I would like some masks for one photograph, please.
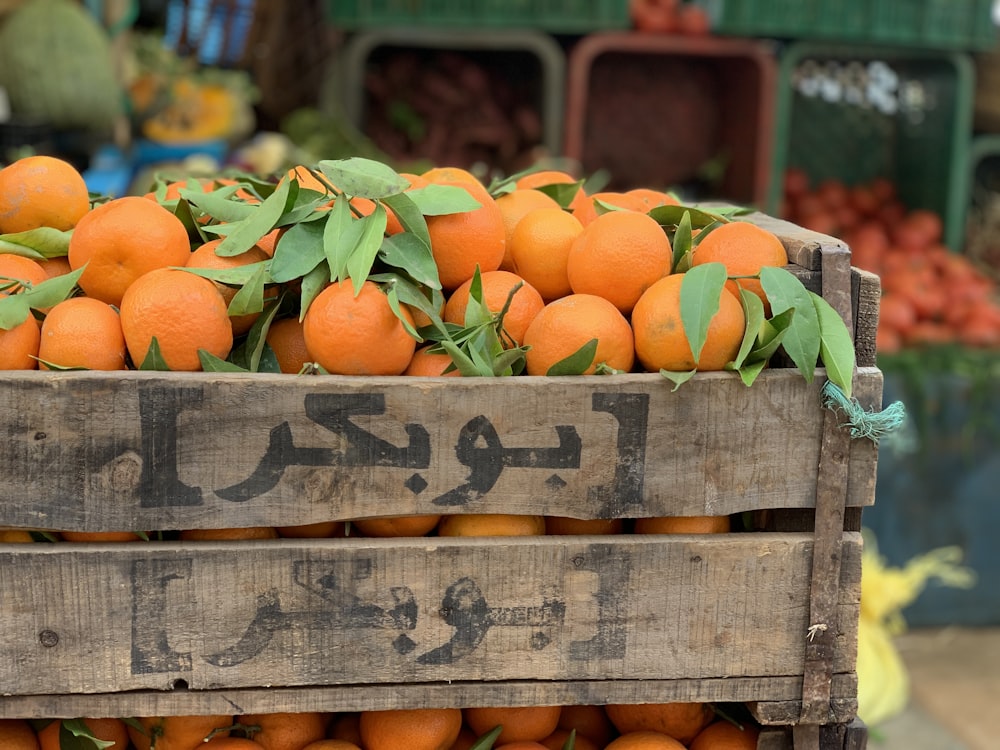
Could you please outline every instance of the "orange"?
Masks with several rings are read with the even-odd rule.
[[[275,252],[276,246],[282,235],[286,231],[287,227],[278,227],[271,230],[260,238],[255,245],[263,250],[269,257],[273,257]]]
[[[680,294],[684,274],[674,274],[663,278],[649,287],[636,304],[631,317],[637,359],[647,371],[656,372],[662,369],[670,371],[684,372],[696,369],[703,371],[718,371],[735,358],[740,348],[746,325],[745,315],[740,300],[723,289],[720,294],[719,308],[709,324],[705,341],[696,364],[681,319]]]
[[[258,527],[223,528],[219,529],[193,529],[180,531],[179,538],[187,541],[226,541],[271,539],[278,538],[277,528],[263,526]]]
[[[55,256],[44,261],[39,261],[39,265],[43,268],[46,274],[47,278],[54,278],[71,272],[72,270],[67,256]]]
[[[437,352],[431,351],[433,344],[427,344],[416,349],[410,362],[402,374],[408,376],[441,377],[439,376],[454,377],[461,377],[461,373],[457,368],[444,372],[452,363],[451,355],[443,351]]]
[[[583,227],[575,217],[559,208],[542,208],[530,211],[522,217],[515,227],[510,242],[510,256],[514,272],[531,284],[545,300],[554,300],[572,292],[567,270],[567,264],[571,246],[575,240],[583,232]]]
[[[520,188],[496,197],[496,203],[501,212],[503,219],[505,231],[505,253],[499,269],[509,271],[513,270],[513,262],[510,251],[510,244],[514,229],[519,221],[530,211],[540,208],[561,208],[556,200],[538,190],[527,188]]]
[[[202,369],[198,351],[202,349],[223,360],[228,355],[233,345],[233,333],[224,299],[213,282],[182,270],[162,268],[148,272],[133,282],[123,297],[120,307],[121,323],[129,353],[136,368],[142,364],[155,336],[163,359],[169,369],[176,371],[198,371]]]
[[[520,189],[536,189],[550,185],[571,184],[580,181],[575,177],[566,171],[550,169],[543,169],[524,175],[515,181],[515,188]],[[568,208],[572,211],[588,201],[582,185],[573,196]]]
[[[69,241],[68,258],[73,271],[86,266],[79,280],[79,285],[87,295],[117,306],[121,303],[126,290],[137,279],[153,269],[186,265],[190,251],[190,244],[184,224],[172,213],[158,204],[137,196],[128,196],[112,200],[91,210],[78,223]]]
[[[466,180],[458,181],[430,180],[436,184],[456,186],[465,190],[480,204],[478,208],[463,212],[425,217],[431,242],[431,251],[437,266],[440,281],[444,290],[454,290],[473,276],[477,266],[481,272],[497,270],[504,258],[506,238],[503,216],[495,200],[481,183]]]
[[[294,177],[297,181],[300,188],[312,190],[321,193],[326,194],[330,194],[330,189],[320,178],[316,177],[313,171],[308,167],[304,165],[298,165],[287,170],[285,176],[282,180]]]
[[[586,201],[580,203],[574,208],[573,213],[585,227],[600,215],[597,207],[596,201],[630,211],[644,213],[648,210],[648,199],[640,195],[631,195],[625,192],[615,191],[598,191],[587,197]]]
[[[592,740],[602,748],[617,735],[617,731],[609,719],[603,706],[599,705],[568,705],[563,707],[558,724],[559,728],[568,730],[575,729],[578,736],[582,735]]]
[[[35,541],[31,534],[30,530],[25,529],[9,528],[0,527],[0,543],[32,543]]]
[[[502,730],[496,741],[496,746],[502,746],[506,743],[526,741],[539,741],[549,736],[557,727],[562,706],[525,706],[521,707],[467,707],[463,712],[466,724],[480,737],[498,726],[503,726]]]
[[[305,344],[303,324],[297,317],[275,319],[269,326],[265,339],[266,343],[272,350],[278,363],[281,372],[288,374],[297,374],[301,372],[307,363],[313,361]]]
[[[40,341],[40,326],[30,313],[26,319],[12,328],[8,329],[0,328],[0,370],[32,370],[38,367],[37,357]],[[0,298],[9,296],[0,292]]]
[[[468,170],[460,167],[448,166],[441,166],[431,168],[419,175],[419,179],[423,181],[423,185],[431,184],[452,183],[463,183],[483,187],[481,180]]]
[[[63,541],[72,542],[132,542],[143,541],[143,537],[134,532],[122,531],[92,532],[80,531],[62,531],[60,534]]]
[[[42,322],[39,350],[40,369],[48,369],[46,362],[63,367],[80,367],[92,370],[126,370],[126,346],[118,312],[108,304],[89,297],[72,297],[53,306]]]
[[[605,750],[684,750],[685,745],[673,738],[659,732],[646,730],[630,732],[619,737],[606,746]]]
[[[311,712],[279,712],[236,716],[237,723],[250,727],[260,727],[259,731],[248,732],[247,736],[266,750],[301,750],[305,745],[325,738],[329,716],[325,713],[315,711]]]
[[[612,303],[602,297],[586,294],[572,294],[551,302],[537,315],[525,334],[523,344],[531,347],[526,354],[526,370],[529,375],[545,375],[553,365],[571,355],[593,339],[598,341],[593,361],[584,374],[593,374],[600,363],[617,370],[629,372],[634,364],[634,345],[632,331],[626,319]]]
[[[623,734],[640,731],[651,731],[665,734],[684,744],[690,743],[697,734],[716,717],[710,704],[705,702],[672,702],[652,704],[608,704],[605,709],[608,716],[619,732]]]
[[[545,531],[545,521],[542,515],[492,514],[456,514],[444,516],[438,524],[438,536],[482,537],[487,536],[524,536],[543,535]]]
[[[60,230],[72,229],[90,209],[90,202],[88,188],[80,172],[71,163],[49,156],[37,155],[18,159],[0,170],[0,234],[23,232],[40,227],[50,227]]]
[[[641,534],[703,534],[726,533],[730,531],[730,516],[722,516],[651,517],[636,519],[634,525],[634,533]]]
[[[678,205],[678,200],[666,192],[647,188],[633,188],[624,193],[630,199],[637,199],[643,207],[643,211],[648,211],[659,206],[666,205]]]
[[[363,750],[356,744],[345,740],[335,739],[324,739],[311,743],[300,750]]]
[[[517,287],[503,320],[503,331],[506,335],[501,337],[505,346],[511,345],[511,339],[514,346],[519,346],[528,327],[545,305],[544,300],[537,290],[524,279],[516,274],[508,271],[498,270],[481,273],[482,291],[482,299],[488,309],[495,315],[503,309],[513,290]],[[444,313],[444,321],[464,326],[466,313],[470,297],[472,280],[470,279],[457,288],[448,299]]]
[[[594,294],[608,299],[624,314],[628,314],[644,291],[671,271],[672,251],[670,242],[662,228],[655,220],[644,214],[625,211],[615,211],[599,216],[586,226],[571,246],[567,259],[567,274],[573,292],[581,294]]]
[[[6,750],[39,750],[40,746],[35,733],[31,726],[26,720],[18,719],[0,719],[0,746]]]
[[[330,284],[312,301],[303,319],[303,332],[307,349],[318,363],[330,373],[345,375],[399,375],[407,368],[416,348],[416,340],[408,334],[402,322],[394,313],[385,294],[373,282],[365,281],[356,297],[350,279]],[[403,308],[402,313],[412,325],[412,316]]]
[[[787,254],[780,240],[771,232],[745,221],[733,221],[717,227],[701,239],[693,249],[690,260],[692,267],[714,261],[724,264],[729,276],[757,276],[763,267],[784,267],[788,262]],[[739,278],[735,283],[758,296],[769,310],[768,302],[758,278]]]
[[[572,731],[558,728],[552,734],[537,743],[548,750],[562,750]],[[592,740],[578,732],[574,738],[574,743],[573,750],[601,750],[604,745],[599,746]],[[504,745],[509,750],[515,745]]]
[[[220,736],[198,746],[211,750],[259,750],[260,745],[252,740],[240,737],[224,736]],[[159,745],[156,745],[153,750],[159,750]]]
[[[286,538],[327,538],[344,536],[345,523],[341,521],[328,521],[297,525],[275,527],[279,537]]]
[[[128,729],[129,737],[137,750],[150,750],[152,738],[155,738],[155,750],[193,750],[204,746],[204,740],[217,730],[224,730],[234,723],[231,715],[175,715],[164,717],[143,717],[135,720],[142,726],[142,731],[130,725]]]
[[[458,737],[449,750],[470,750],[476,743],[479,739],[471,729],[464,725],[463,726]]]
[[[440,514],[395,516],[365,519],[356,519],[351,522],[364,536],[375,537],[408,537],[425,536],[435,529],[441,517]]]
[[[270,258],[264,249],[254,245],[245,252],[235,256],[219,256],[216,251],[222,240],[221,238],[208,241],[189,254],[186,267],[194,269],[210,269],[215,270],[230,269],[265,261]],[[234,337],[247,333],[259,316],[259,312],[230,317]],[[228,307],[239,291],[239,287],[212,280]]]
[[[569,517],[553,516],[546,516],[545,520],[546,526],[546,534],[551,535],[611,534],[617,534],[622,533],[624,524],[622,519],[577,519]]]
[[[709,725],[699,733],[689,745],[689,750],[756,750],[760,731],[756,726],[748,725],[741,728],[728,721],[720,720]]]
[[[426,708],[422,709],[404,709],[377,711],[362,711],[359,720],[360,732],[365,750],[448,750],[458,737],[462,723],[462,710],[455,708]]]
[[[527,740],[508,742],[495,746],[496,750],[547,750],[547,746],[539,742]],[[581,750],[580,746],[576,746],[573,750]]]
[[[130,747],[127,728],[127,724],[122,720],[117,718],[83,718],[83,722],[96,739],[114,743],[105,750],[126,750]],[[38,736],[41,750],[60,750],[60,732],[63,721],[55,720],[39,731]]]
[[[331,725],[329,735],[331,738],[346,741],[358,745],[362,744],[360,732],[360,712],[344,712],[336,716]]]
[[[8,294],[17,293],[31,288],[43,282],[49,278],[44,267],[38,262],[29,258],[8,253],[1,253],[0,258],[0,292]]]

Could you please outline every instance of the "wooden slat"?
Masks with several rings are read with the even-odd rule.
[[[6,487],[0,499],[0,525],[59,530],[159,530],[245,526],[283,526],[329,520],[418,513],[493,512],[555,515],[582,518],[728,514],[753,509],[814,507],[823,415],[820,393],[823,371],[808,385],[795,369],[766,370],[749,389],[733,373],[701,373],[676,391],[659,375],[559,378],[426,379],[222,374],[57,372],[7,373],[0,383],[0,423],[7,432],[0,444],[0,472]],[[874,501],[876,449],[869,440],[856,440],[850,447],[849,505],[866,506]],[[882,375],[875,367],[859,370],[855,394],[866,408],[881,405]]]
[[[855,352],[858,367],[872,367],[876,365],[876,337],[879,315],[881,288],[880,278],[875,274],[855,268],[852,273],[852,286],[855,303]]]
[[[809,585],[813,535],[762,533],[715,535],[461,539],[453,538],[197,543],[6,545],[0,548],[0,634],[0,663],[18,665],[0,674],[0,695],[92,693],[172,689],[179,679],[192,690],[278,686],[417,683],[456,680],[689,680],[746,677],[760,680],[759,700],[767,700],[767,677],[802,676],[804,659],[801,644],[809,624]],[[846,533],[834,665],[839,673],[854,672],[860,595],[860,534]]]

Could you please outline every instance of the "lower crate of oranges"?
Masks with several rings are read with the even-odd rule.
[[[800,746],[803,726],[825,748],[858,746],[856,661],[861,571],[860,512],[873,503],[878,445],[849,435],[843,416],[826,398],[830,369],[808,372],[776,356],[749,379],[722,368],[672,380],[653,370],[578,376],[498,377],[288,375],[281,372],[59,369],[5,372],[0,385],[0,472],[6,479],[0,512],[0,650],[0,732],[86,733],[81,717],[122,717],[135,747],[205,747],[334,748],[610,748],[709,747],[734,730],[753,748]],[[859,409],[881,406],[882,376],[873,363],[879,279],[850,267],[848,249],[836,240],[754,213],[745,220],[775,234],[787,253],[789,274],[839,312],[853,339],[853,369],[837,376]],[[305,740],[264,741],[294,729]]]

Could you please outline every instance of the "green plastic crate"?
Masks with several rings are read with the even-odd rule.
[[[985,50],[994,46],[998,35],[991,19],[993,0],[694,0],[708,11],[716,33],[730,35],[900,45],[924,49]]]
[[[972,135],[972,109],[974,90],[974,69],[970,55],[957,52],[909,51],[893,47],[869,47],[800,42],[789,45],[780,57],[774,152],[768,203],[771,213],[780,210],[783,175],[789,166],[805,170],[814,184],[831,177],[851,185],[868,182],[876,177],[889,177],[896,185],[901,199],[908,207],[934,209],[944,220],[945,243],[954,250],[962,248],[968,191],[967,163]]]
[[[336,27],[348,30],[394,26],[518,28],[560,33],[584,33],[600,30],[629,28],[631,24],[627,0],[327,0],[327,17]]]

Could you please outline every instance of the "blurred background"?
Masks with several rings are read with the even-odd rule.
[[[34,152],[62,156],[82,169],[92,192],[112,196],[146,193],[157,174],[212,174],[225,167],[276,175],[297,164],[364,155],[411,172],[442,164],[465,167],[486,178],[548,164],[586,179],[588,190],[645,187],[671,190],[686,201],[725,200],[757,208],[848,242],[855,266],[880,275],[883,291],[877,346],[887,402],[904,402],[906,425],[881,442],[876,503],[863,512],[875,569],[887,575],[864,589],[884,606],[871,623],[888,630],[909,679],[878,687],[902,692],[904,705],[874,716],[872,743],[887,748],[994,748],[1000,683],[1000,499],[1000,356],[1000,313],[995,285],[1000,274],[1000,56],[993,0],[394,0],[0,0],[0,164]]]

